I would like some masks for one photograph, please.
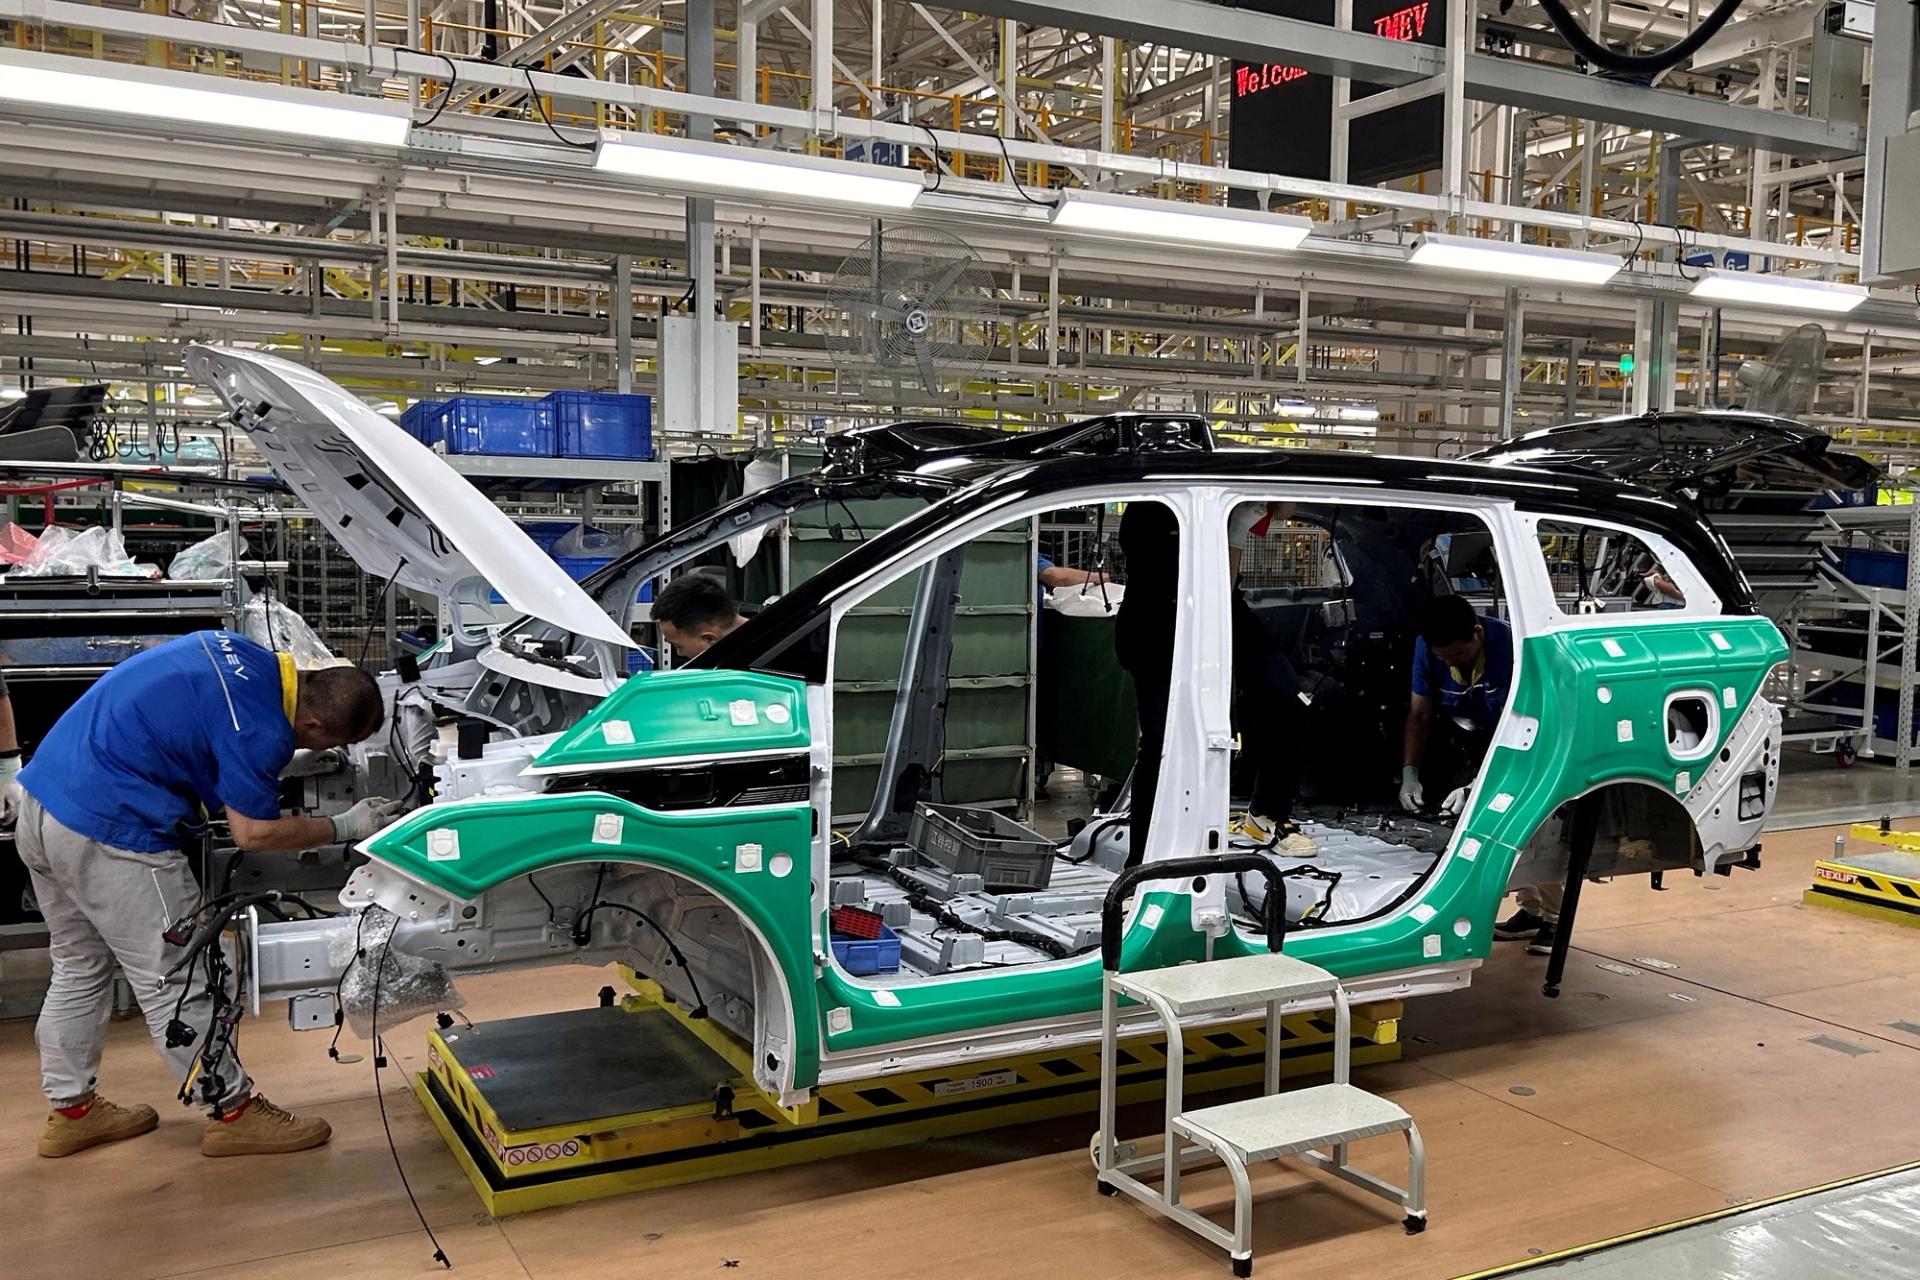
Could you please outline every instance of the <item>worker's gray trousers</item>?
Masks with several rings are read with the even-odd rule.
[[[150,855],[92,841],[61,824],[30,794],[23,794],[16,833],[18,851],[29,872],[34,896],[50,935],[52,977],[36,1030],[46,1097],[56,1106],[74,1103],[93,1093],[104,1046],[116,962],[128,981],[146,1019],[155,1046],[181,1081],[192,1071],[214,1010],[200,964],[169,977],[166,972],[182,952],[164,940],[163,932],[192,911],[200,892],[185,856],[176,850]],[[252,1085],[231,1048],[216,1066],[214,1100],[225,1105],[245,1099]],[[168,1048],[165,1031],[178,1009],[178,1018],[194,1031],[192,1044]],[[196,1078],[193,1097],[207,1097]]]
[[[1549,881],[1521,887],[1515,894],[1520,907],[1540,917],[1549,923],[1557,923],[1560,916],[1565,885],[1559,881]]]

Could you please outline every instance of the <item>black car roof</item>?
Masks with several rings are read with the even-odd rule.
[[[812,623],[820,606],[929,532],[981,511],[1086,486],[1141,481],[1162,486],[1260,480],[1333,488],[1367,488],[1445,496],[1465,494],[1510,501],[1530,511],[1569,518],[1608,520],[1661,535],[1686,555],[1730,613],[1753,613],[1751,592],[1720,537],[1691,504],[1668,494],[1595,476],[1506,465],[1321,450],[1249,448],[1207,452],[1135,453],[1036,461],[1005,466],[861,544],[763,611],[756,624],[725,637],[703,656],[702,665],[753,666],[792,639],[794,626]]]

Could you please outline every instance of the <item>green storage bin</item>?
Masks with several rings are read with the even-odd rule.
[[[955,613],[954,642],[948,668],[949,677],[958,679],[1027,674],[1030,662],[1029,632],[1031,613],[1016,604]],[[869,611],[862,607],[842,620],[837,635],[834,670],[836,682],[898,681],[901,673],[908,616],[907,612]]]
[[[1138,720],[1132,679],[1120,665],[1113,648],[1114,622],[1109,618],[1071,617],[1048,613],[1036,684],[1038,753],[1050,762],[1115,779],[1123,778],[1131,770],[1138,737]]]
[[[948,751],[963,751],[992,747],[1024,749],[1029,690],[1024,677],[955,682],[950,689],[946,725]],[[834,698],[834,740],[836,761],[880,756],[888,745],[897,687],[891,682],[868,685],[836,687]]]
[[[942,766],[944,784],[941,802],[953,804],[981,804],[1011,810],[1024,789],[1027,765],[1024,747],[1016,754],[982,753],[955,758],[951,753]],[[856,822],[870,810],[879,774],[879,764],[866,765],[836,765],[832,799],[833,821],[837,824]]]

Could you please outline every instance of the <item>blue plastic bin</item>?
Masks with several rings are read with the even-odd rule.
[[[613,562],[612,556],[575,556],[553,555],[553,548],[561,539],[579,527],[576,523],[564,521],[534,521],[520,525],[528,537],[576,582],[582,582]],[[636,601],[643,603],[650,602],[653,597],[653,583],[649,581],[641,586],[636,594]],[[497,591],[490,593],[489,598],[494,604],[503,603],[503,598]]]
[[[1894,588],[1905,588],[1908,574],[1908,558],[1906,554],[1865,548],[1841,548],[1838,552],[1840,570],[1848,580],[1858,585]]]
[[[448,454],[549,457],[555,454],[555,431],[552,407],[543,400],[463,396],[446,401],[432,420],[436,443],[442,443]]]
[[[408,434],[421,443],[431,448],[436,442],[437,417],[446,402],[434,400],[419,400],[408,407],[399,418],[399,424]]]
[[[649,395],[577,391],[559,391],[551,394],[543,401],[552,407],[559,457],[618,460],[649,460],[654,456],[651,426],[652,399]]]
[[[839,936],[832,937],[831,945],[837,964],[850,975],[860,976],[899,971],[901,944],[897,934],[883,923],[879,937],[871,940]]]

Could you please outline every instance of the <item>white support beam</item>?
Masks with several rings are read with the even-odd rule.
[[[1107,35],[1256,62],[1270,61],[1280,49],[1288,62],[1313,71],[1391,86],[1444,73],[1447,50],[1194,0],[978,0],[983,12],[1072,31]],[[1459,52],[1464,55],[1464,93],[1469,99],[1610,122],[1670,135],[1763,148],[1784,154],[1849,155],[1862,150],[1862,130],[1850,124],[1740,107],[1700,95],[1658,91],[1513,58]]]
[[[910,6],[935,32],[975,75],[1002,100],[1015,121],[1038,141],[1047,142],[1047,136],[1033,120],[1019,106],[1017,102],[1004,94],[992,72],[959,43],[937,19],[917,0]]]

